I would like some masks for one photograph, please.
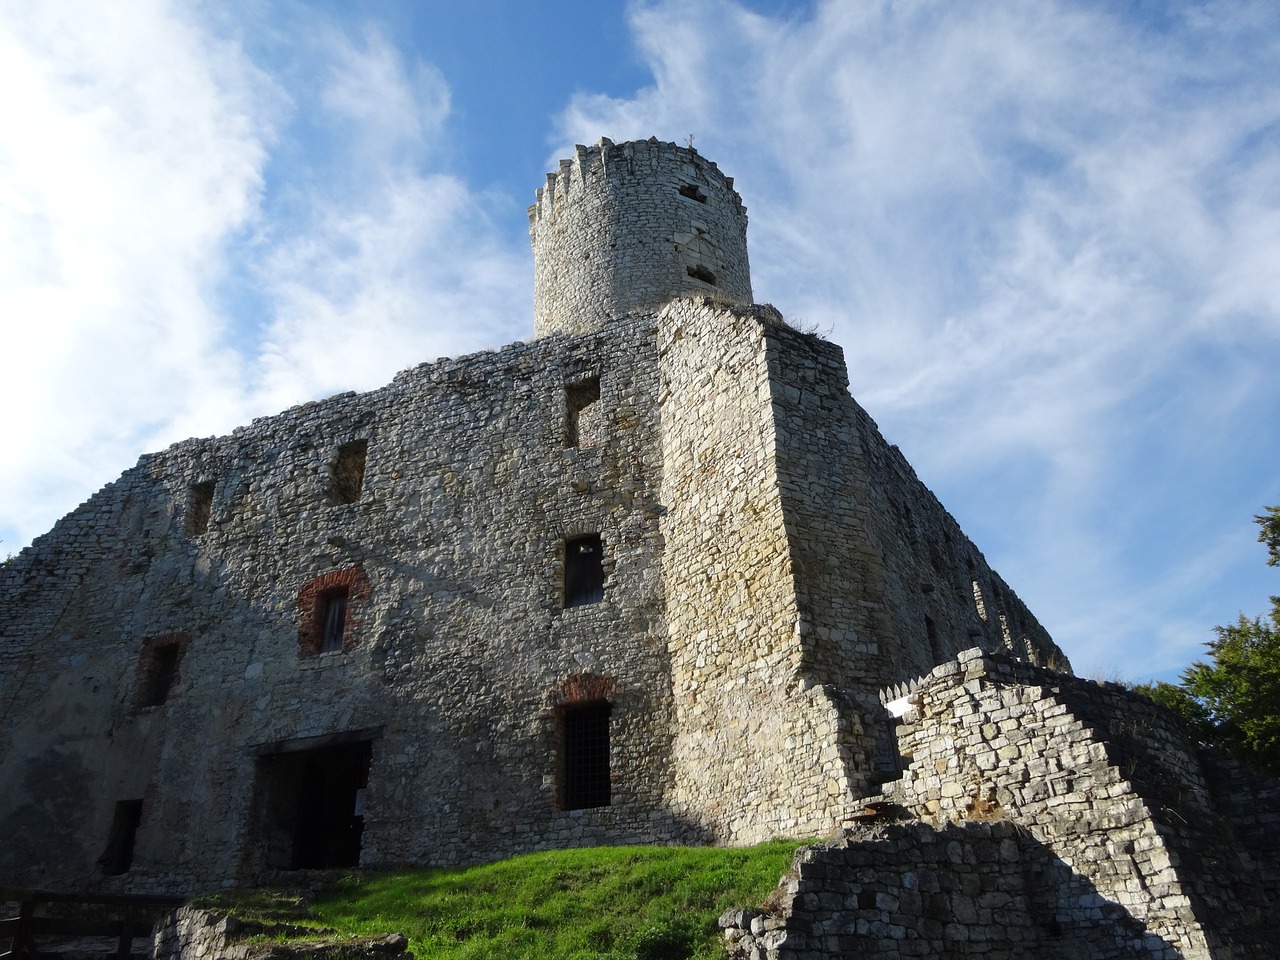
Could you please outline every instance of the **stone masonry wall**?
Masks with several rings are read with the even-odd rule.
[[[717,841],[738,843],[827,829],[834,809],[854,794],[840,741],[861,731],[844,727],[858,718],[843,716],[822,686],[802,684],[795,580],[775,468],[776,445],[764,331],[777,317],[770,308],[728,309],[710,301],[681,300],[663,309],[659,331],[662,412],[665,594],[669,597],[668,624],[676,715],[674,806],[690,819],[709,824]]]
[[[1145,698],[1118,687],[1060,675],[1002,657],[973,653],[937,670],[913,697],[919,713],[901,729],[900,749],[911,761],[895,795],[937,822],[1007,815],[1057,854],[1110,901],[1120,905],[1149,930],[1190,956],[1251,957],[1275,930],[1264,874],[1240,855],[1246,851],[1214,798],[1201,756],[1170,715]]]
[[[0,597],[6,610],[0,659],[8,678],[0,743],[0,828],[6,837],[0,872],[11,883],[173,892],[252,876],[274,866],[261,803],[274,743],[306,748],[339,735],[372,741],[372,762],[365,802],[362,863],[455,863],[564,844],[703,840],[700,830],[665,813],[672,716],[660,554],[657,374],[651,318],[641,317],[602,336],[548,340],[408,370],[378,392],[338,396],[257,421],[227,437],[188,441],[145,458],[0,570]],[[559,709],[580,690],[609,690],[612,788],[609,806],[565,811],[558,802]],[[315,656],[300,640],[300,600],[318,579],[358,567],[368,582],[367,598],[352,592],[347,650]],[[605,594],[599,603],[564,609],[564,540],[598,532],[604,547]],[[152,637],[187,635],[174,689],[160,706],[138,707],[139,662]],[[593,447],[566,446],[566,386],[598,376],[604,437]],[[118,800],[143,800],[132,866],[126,876],[102,876],[99,866]],[[356,503],[330,505],[330,477],[338,449],[356,438],[369,443],[362,491]],[[184,523],[192,486],[207,483],[215,488],[207,531],[190,536]]]
[[[810,682],[823,683],[861,734],[860,742],[840,744],[856,783],[865,784],[868,773],[887,765],[879,754],[890,737],[874,691],[923,673],[973,644],[1069,670],[1065,657],[1029,611],[991,568],[955,522],[850,394],[842,350],[834,344],[792,329],[775,316],[765,327],[776,448],[775,466],[796,587],[801,673]]]
[[[727,935],[743,957],[964,956],[1212,958],[1234,960],[1267,956],[1278,931],[1273,899],[1274,847],[1255,847],[1256,824],[1224,800],[1223,791],[1249,786],[1244,796],[1253,801],[1273,794],[1258,778],[1235,772],[1224,757],[1205,762],[1168,714],[1136,693],[1048,671],[974,649],[932,671],[909,695],[913,707],[898,731],[905,773],[869,803],[883,814],[915,817],[917,822],[887,827],[851,827],[836,844],[813,849],[785,881],[768,916],[726,918]]]
[[[1181,960],[1182,954],[1104,898],[1054,854],[1010,821],[950,823],[938,828],[918,823],[852,829],[839,839],[802,850],[774,898],[783,905],[779,912],[747,910],[727,912],[721,919],[728,955],[743,960],[809,960],[856,957],[860,960],[899,960],[903,958],[986,958],[1006,960]]]
[[[619,144],[603,139],[593,147],[576,146],[574,157],[561,161],[559,172],[551,173],[529,210],[530,234],[535,260],[535,337],[557,332],[575,334],[600,329],[607,321],[635,310],[656,308],[675,296],[698,294],[747,305],[752,299],[746,244],[746,211],[729,178],[694,150],[654,139]]]

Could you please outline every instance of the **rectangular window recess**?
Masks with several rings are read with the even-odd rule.
[[[340,652],[343,648],[347,612],[348,590],[344,588],[329,591],[321,595],[322,632],[319,653]]]
[[[167,701],[171,690],[177,679],[182,650],[178,643],[169,643],[154,647],[148,654],[150,660],[146,668],[145,687],[141,705],[145,707],[160,706]]]
[[[602,409],[600,405],[600,378],[597,376],[566,385],[565,390],[566,433],[565,444],[568,448],[592,448],[600,445],[603,439]]]
[[[935,623],[932,618],[926,615],[925,620],[926,635],[930,648],[931,655],[935,664],[943,662],[944,657]]]
[[[561,804],[563,809],[570,810],[607,806],[611,803],[610,764],[610,739],[609,722],[611,706],[606,700],[564,709],[561,718],[563,753],[563,774],[561,788]]]
[[[688,276],[706,283],[712,286],[717,286],[717,281],[715,275],[706,267],[702,265],[696,265],[685,268]]]
[[[568,608],[602,602],[604,581],[602,540],[599,534],[566,539],[564,547],[564,607]]]
[[[683,184],[678,189],[679,194],[683,197],[690,199],[703,204],[707,204],[707,197],[697,185],[691,184]]]
[[[368,441],[362,439],[348,442],[341,445],[334,460],[330,465],[329,485],[327,495],[328,505],[336,505],[356,503],[361,497],[367,457]]]
[[[132,865],[137,832],[140,824],[143,801],[138,799],[116,801],[106,849],[99,861],[102,874],[109,876],[121,875],[128,872]]]
[[[189,486],[185,524],[185,532],[188,537],[198,537],[207,531],[211,517],[212,502],[215,485],[213,481],[205,481]]]

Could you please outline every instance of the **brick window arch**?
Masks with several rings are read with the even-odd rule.
[[[370,594],[370,582],[362,567],[355,565],[326,573],[307,582],[299,592],[297,602],[300,615],[299,634],[299,655],[305,657],[326,653],[349,651],[360,641],[361,611]]]

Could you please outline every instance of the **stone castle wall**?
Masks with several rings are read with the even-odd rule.
[[[561,164],[530,210],[539,306],[533,342],[408,369],[382,389],[306,404],[219,437],[186,441],[142,459],[0,570],[0,781],[14,786],[0,795],[0,880],[23,885],[171,892],[249,880],[314,858],[372,865],[465,863],[534,849],[605,842],[754,842],[777,834],[821,834],[895,769],[890,723],[878,691],[921,675],[973,642],[1038,663],[1066,664],[1060,652],[851,397],[840,348],[789,328],[772,306],[751,305],[743,207],[729,180],[693,150],[656,142],[602,143]],[[334,848],[297,853],[303,833]]]
[[[894,682],[935,655],[907,612],[893,608],[872,531],[890,525],[859,455],[888,447],[847,398],[838,350],[787,328],[771,308],[737,308],[693,298],[576,339],[555,337],[406,371],[381,390],[305,405],[216,438],[189,441],[143,459],[0,571],[7,618],[1,655],[7,707],[0,775],[21,787],[0,798],[0,819],[15,838],[0,866],[12,881],[172,891],[228,877],[249,878],[286,860],[273,810],[293,753],[364,741],[371,752],[360,859],[365,864],[469,862],[504,852],[595,842],[749,842],[779,833],[812,833],[839,818],[866,787],[885,715],[865,681]],[[569,811],[561,800],[562,713],[584,699],[610,703],[609,804]],[[599,533],[605,579],[601,602],[564,608],[566,540]],[[102,877],[101,859],[120,801],[143,801],[133,865],[125,878]],[[316,599],[340,585],[351,590],[342,650],[318,653]],[[177,682],[163,703],[147,703],[150,666],[167,643],[177,649]],[[335,494],[345,450],[363,449],[364,475],[353,503]],[[797,430],[806,415],[833,438],[816,460],[795,451],[822,438]],[[824,390],[789,390],[820,356]],[[965,618],[968,599],[943,592],[954,604],[939,620]],[[919,481],[895,489],[914,503],[929,498]],[[823,549],[829,566],[863,564],[857,573],[822,572]]]
[[[767,332],[781,321],[769,307],[732,310],[686,300],[665,307],[659,332],[663,408],[663,484],[666,594],[681,601],[669,605],[668,626],[677,727],[675,754],[678,773],[673,794],[677,808],[713,825],[718,840],[744,842],[823,830],[855,788],[840,749],[841,717],[822,689],[804,681],[798,633],[802,627],[776,462],[777,437],[772,410]],[[843,722],[861,730],[856,712]]]
[[[875,810],[916,818],[912,824],[848,828],[838,842],[807,851],[781,887],[772,916],[725,918],[729,937],[740,955],[807,960],[829,957],[966,956],[1211,958],[1233,960],[1266,956],[1278,930],[1273,900],[1274,844],[1258,847],[1257,819],[1238,815],[1245,808],[1265,812],[1277,786],[1221,757],[1203,757],[1167,713],[1137,694],[1041,669],[975,648],[934,670],[908,695],[912,706],[898,732],[905,774],[870,803]]]
[[[190,441],[146,458],[3,568],[6,695],[0,778],[16,786],[0,799],[7,842],[0,871],[12,882],[179,890],[271,867],[255,790],[276,744],[321,745],[332,735],[366,736],[372,744],[362,863],[449,863],[493,856],[495,836],[508,851],[598,841],[698,840],[698,832],[664,814],[672,711],[659,550],[657,373],[650,320],[641,319],[569,345],[542,342],[408,370],[382,390],[305,405],[218,439]],[[557,711],[585,691],[611,700],[613,796],[608,806],[567,812],[556,802]],[[310,656],[302,641],[299,599],[318,578],[357,568],[368,582],[367,598],[352,597],[347,650]],[[603,540],[605,579],[603,601],[565,610],[563,603],[564,540],[595,531]],[[139,663],[152,637],[188,636],[172,695],[160,706],[139,706]],[[97,867],[117,800],[144,800],[131,876],[103,879]],[[566,446],[566,385],[599,376],[599,401],[610,412],[598,446]],[[369,444],[362,493],[354,504],[328,504],[331,465],[340,446],[358,438]],[[191,486],[211,482],[215,488],[208,530],[190,537],[183,522]]]
[[[534,297],[534,335],[540,337],[555,333],[577,334],[601,328],[607,321],[635,310],[657,308],[670,299],[688,294],[711,295],[726,301],[747,304],[753,300],[746,246],[746,211],[729,178],[696,151],[654,139],[616,145],[606,139],[592,147],[577,146],[574,157],[561,161],[559,172],[551,173],[528,213],[535,260]]]

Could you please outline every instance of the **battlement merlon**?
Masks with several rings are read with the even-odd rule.
[[[535,261],[535,337],[564,333],[575,335],[602,328],[612,319],[637,310],[656,308],[676,297],[694,294],[747,305],[753,301],[746,245],[747,211],[730,178],[691,148],[652,139],[615,144],[604,137],[595,147],[576,146],[573,157],[562,160],[536,194],[536,202],[529,207],[530,235]]]
[[[646,141],[633,141],[616,144],[610,139],[603,137],[593,146],[575,145],[573,157],[559,160],[559,170],[548,173],[546,186],[537,188],[535,203],[526,208],[532,229],[537,220],[554,216],[554,198],[558,196],[569,198],[584,189],[586,182],[598,172],[606,175],[610,159],[634,160],[638,149],[647,152],[645,159],[655,165],[665,159],[675,159],[697,169],[704,169],[717,175],[732,194],[741,215],[745,219],[746,209],[739,194],[733,189],[734,179],[721,173],[716,162],[704,158],[693,147],[682,147],[675,143],[658,141],[655,136]],[[574,189],[575,180],[578,190]]]

